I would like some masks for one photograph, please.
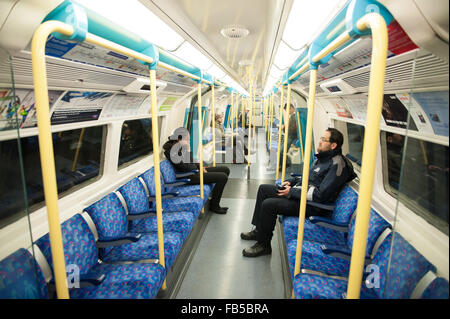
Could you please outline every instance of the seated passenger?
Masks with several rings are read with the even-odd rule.
[[[231,136],[233,139],[233,163],[242,163],[246,164],[247,160],[245,159],[244,154],[248,156],[248,150],[245,145],[244,139],[242,135],[235,133],[230,134],[226,134],[224,130],[223,123],[224,118],[223,114],[216,114],[215,117],[215,128],[220,131],[221,141],[221,147],[226,150],[226,146],[227,147],[231,146]],[[216,139],[217,142],[217,136]]]
[[[293,104],[291,102],[289,110],[289,119],[288,121],[289,127],[287,143],[287,149],[286,153],[288,153],[290,147],[298,137],[297,130],[297,123],[295,113],[295,108]],[[280,172],[282,168],[283,152],[285,126],[283,124],[281,128],[282,134],[282,139],[280,155],[279,164],[280,162],[279,168]],[[286,167],[289,167],[291,164],[289,158],[287,156]],[[286,111],[287,106],[287,102],[284,106],[284,110]]]
[[[190,152],[189,133],[184,127],[181,127],[176,129],[169,137],[169,139],[163,146],[165,156],[173,165],[176,171],[181,172],[188,172],[194,170],[199,170],[199,163],[193,163],[192,153]],[[209,209],[218,214],[226,214],[228,208],[219,205],[224,188],[228,180],[228,176],[230,172],[229,168],[222,166],[215,167],[204,167],[203,172],[203,180],[204,184],[215,184],[213,191]],[[200,184],[200,173],[189,176],[191,186]]]
[[[241,238],[245,240],[257,240],[256,244],[243,250],[243,255],[247,257],[255,257],[272,253],[270,244],[278,214],[289,216],[298,216],[300,205],[302,177],[296,177],[287,180],[282,183],[284,190],[278,190],[277,185],[265,184],[259,186],[252,222],[255,227],[251,232],[241,233]],[[356,175],[351,164],[342,154],[343,135],[337,130],[333,128],[328,128],[323,134],[317,148],[316,160],[309,170],[309,182],[307,194],[307,200],[322,203],[327,203],[334,202],[345,183],[351,181]],[[306,208],[306,217],[314,215],[320,215],[325,216],[328,212],[308,205]]]

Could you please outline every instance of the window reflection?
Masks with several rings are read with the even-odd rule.
[[[384,136],[386,147],[387,171],[389,187],[385,187],[387,191],[394,195],[393,190],[400,192],[399,200],[411,209],[423,217],[432,224],[448,234],[448,222],[449,218],[448,201],[449,179],[449,168],[448,147],[410,137],[408,136],[403,167],[402,166],[402,160],[405,137],[399,134],[385,132]],[[400,185],[400,173],[404,174]]]

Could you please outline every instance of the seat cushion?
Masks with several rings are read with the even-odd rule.
[[[170,232],[180,233],[183,241],[188,237],[195,222],[194,216],[192,212],[174,212],[172,213],[166,213],[162,214],[163,222],[163,229],[165,233]],[[130,233],[152,233],[157,232],[157,220],[156,215],[140,220],[133,221],[133,222],[130,228]]]
[[[106,262],[129,261],[135,261],[147,259],[159,259],[158,241],[158,237],[156,233],[143,235],[137,242],[104,248],[101,251],[101,259]],[[166,268],[169,269],[174,263],[182,245],[182,239],[179,233],[166,232],[164,235],[164,251]]]
[[[80,298],[85,299],[132,299],[130,298],[146,299],[155,298],[165,278],[165,270],[160,264],[141,263],[139,264],[128,264],[124,265],[106,264],[99,264],[93,268],[91,273],[98,273],[105,274],[105,280],[99,285],[94,287],[70,289],[70,297],[76,299]]]
[[[330,275],[347,277],[349,272],[350,262],[341,258],[331,256],[324,253],[320,247],[320,243],[304,241],[301,259],[301,269],[307,269],[321,272]],[[293,240],[287,245],[288,258],[292,279],[293,276],[295,264],[297,240]]]
[[[344,245],[346,242],[345,233],[333,229],[320,226],[313,224],[309,220],[305,220],[304,229],[304,240],[335,245]],[[298,228],[298,217],[284,217],[283,220],[283,227],[285,240],[286,244],[297,238]]]
[[[28,250],[22,248],[0,261],[0,299],[44,299],[48,298],[48,289],[43,274],[41,270]]]

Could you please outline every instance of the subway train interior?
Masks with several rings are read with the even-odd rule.
[[[251,300],[290,299],[449,299],[449,5],[447,0],[225,0],[0,0],[0,299],[154,299],[154,304],[172,299],[245,299],[249,301],[215,310],[230,314],[269,313],[268,305]],[[213,315],[212,309],[190,306],[178,312]]]

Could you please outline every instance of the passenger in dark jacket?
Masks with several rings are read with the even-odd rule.
[[[270,184],[264,184],[259,187],[253,216],[252,223],[256,228],[249,232],[241,233],[241,238],[247,240],[258,240],[254,246],[244,249],[243,255],[247,257],[255,257],[272,253],[270,244],[278,214],[290,216],[299,216],[302,178],[300,177],[285,180],[282,184],[285,188],[284,190],[278,190],[277,186]],[[307,195],[307,200],[322,203],[330,203],[334,202],[345,184],[353,179],[356,175],[351,164],[342,154],[341,147],[343,143],[343,136],[339,131],[333,128],[329,128],[324,133],[321,138],[317,149],[316,160],[310,168]],[[306,217],[314,215],[326,216],[330,212],[307,205],[306,212]]]
[[[201,169],[199,163],[194,163],[189,143],[189,133],[186,128],[181,127],[176,129],[167,142],[163,146],[165,156],[172,164],[177,172],[188,172]],[[215,184],[214,188],[212,192],[212,197],[209,206],[209,210],[219,214],[225,214],[229,208],[225,207],[220,207],[220,202],[223,191],[228,179],[230,172],[229,168],[224,166],[219,166],[215,167],[203,167],[203,178],[204,184]],[[188,177],[191,185],[200,185],[200,173],[197,173]]]

